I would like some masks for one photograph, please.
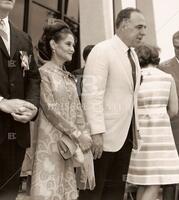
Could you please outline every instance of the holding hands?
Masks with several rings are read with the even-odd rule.
[[[89,150],[90,149],[92,144],[92,140],[90,136],[91,135],[85,134],[81,134],[78,138],[78,142],[80,147],[83,152]]]
[[[87,134],[82,134],[78,137],[78,141],[79,145],[83,152],[84,151],[85,151],[91,148],[93,155],[94,159],[99,159],[101,157],[103,150],[103,134],[101,133],[99,134],[93,135],[91,136]]]

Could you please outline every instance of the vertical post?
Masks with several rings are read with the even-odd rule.
[[[114,22],[115,20],[117,16],[117,15],[122,8],[122,4],[121,0],[113,0],[113,4],[114,16]]]
[[[157,43],[155,26],[154,11],[153,4],[153,0],[136,0],[136,7],[141,10],[145,17],[147,26],[147,34],[145,38],[145,41],[149,43],[150,44],[156,45]]]
[[[58,0],[58,6],[57,7],[58,11],[60,11],[61,16],[60,16],[62,20],[64,20],[65,10],[65,0]]]
[[[65,8],[65,0],[62,0],[61,13],[61,19],[64,20]]]
[[[24,32],[28,32],[28,26],[29,22],[28,24],[29,18],[29,0],[25,0],[24,3],[24,13],[23,26],[23,30]]]
[[[101,41],[111,37],[113,34],[113,17],[112,0],[80,0],[79,9],[80,7],[80,40],[81,50],[83,51],[84,47],[87,45],[91,44],[95,44]],[[83,66],[83,60],[81,55],[81,59],[82,65],[80,66]]]
[[[60,10],[61,15],[61,19],[64,20],[65,11],[66,7],[65,8],[66,2],[65,0],[58,0],[58,4],[57,8],[59,12]]]

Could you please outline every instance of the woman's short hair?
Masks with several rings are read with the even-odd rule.
[[[146,66],[150,64],[153,65],[158,65],[160,61],[159,55],[160,49],[158,47],[149,45],[150,44],[144,44],[137,46],[135,49],[136,52],[138,57],[141,68],[148,67]]]
[[[50,45],[50,41],[53,39],[55,42],[59,42],[57,41],[61,40],[66,37],[67,34],[69,34],[73,35],[69,27],[64,21],[59,19],[55,19],[52,24],[45,25],[44,30],[43,28],[43,33],[38,43],[39,56],[43,59],[46,60],[50,60],[52,55],[52,50]]]

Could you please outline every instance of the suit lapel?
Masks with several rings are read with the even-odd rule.
[[[177,60],[175,56],[174,58],[172,58],[171,62],[171,66],[173,66],[174,70],[174,74],[177,74],[178,76],[179,68],[179,62],[178,64]]]
[[[17,33],[15,29],[10,22],[10,54],[11,60],[13,58],[18,46],[18,37]]]
[[[132,91],[134,90],[133,85],[133,83],[132,74],[129,74],[129,70],[127,70],[129,67],[129,63],[128,65],[129,61],[127,57],[126,58],[127,53],[127,51],[125,56],[125,52],[122,50],[121,50],[119,42],[117,39],[118,38],[113,37],[112,39],[112,43],[113,47],[114,48],[118,58],[119,58],[120,66],[121,70],[122,68],[123,73],[125,76],[131,90]]]

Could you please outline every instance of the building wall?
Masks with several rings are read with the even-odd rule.
[[[101,41],[111,37],[113,34],[114,27],[113,24],[113,1],[111,0],[79,0],[80,4],[79,8],[80,16],[80,35],[81,51],[81,55],[85,46],[91,44],[95,44]],[[83,65],[83,59],[82,61],[82,67]]]
[[[71,17],[75,20],[78,21],[79,17],[79,0],[68,0],[68,3],[67,16]]]
[[[151,0],[136,0],[136,7],[141,10],[146,20],[147,30],[146,37],[145,35],[144,41],[150,44],[155,45],[157,44],[156,35],[155,19],[154,16],[153,1]]]
[[[168,59],[174,56],[174,52],[172,42],[172,35],[177,31],[179,31],[179,1],[177,0],[165,0],[165,4],[163,0],[153,0],[154,10],[154,15],[156,27],[156,32],[157,44],[161,49],[161,61],[167,60]]]
[[[165,2],[162,0],[68,0],[69,4],[67,11],[67,15],[73,18],[78,21],[80,17],[80,33],[81,53],[85,46],[89,44],[95,44],[107,38],[111,37],[114,29],[113,24],[114,23],[113,18],[115,19],[119,11],[123,8],[131,6],[139,8],[144,14],[146,18],[148,28],[146,37],[145,41],[154,44],[158,45],[161,49],[161,61],[168,59],[174,55],[172,43],[172,36],[179,28],[179,0],[165,0]],[[38,6],[31,2],[30,12],[29,23],[28,31],[31,36],[33,40],[34,45],[36,44],[42,32],[42,28],[46,22],[48,13],[48,11]],[[24,0],[18,0],[16,2],[15,9],[11,12],[10,18],[17,27],[22,30],[23,29],[24,9]],[[37,2],[50,7],[56,10],[58,4],[58,0],[34,0]],[[113,10],[113,8],[113,1],[115,6]]]
[[[121,0],[122,8],[130,7],[134,7],[135,9],[136,5],[136,0]]]
[[[23,29],[23,25],[24,13],[24,0],[20,0],[16,1],[16,3],[14,9],[10,14],[10,18],[13,23],[21,30]]]

